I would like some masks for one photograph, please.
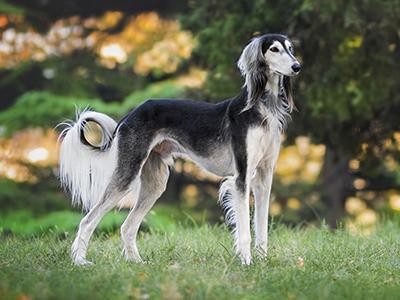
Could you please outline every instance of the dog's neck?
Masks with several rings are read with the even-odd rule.
[[[255,105],[257,106],[260,105],[268,107],[271,106],[271,101],[273,101],[276,105],[281,106],[282,104],[279,100],[282,92],[283,76],[275,73],[269,70],[267,70],[265,74],[266,83],[261,94],[255,103],[249,104],[248,96],[249,92],[248,86],[250,79],[246,76],[246,81],[243,89],[245,97],[241,98],[241,105],[244,105],[244,108],[242,108],[241,112],[245,111],[251,108]]]
[[[283,76],[272,72],[268,72],[268,79],[264,89],[264,93],[260,99],[260,103],[264,105],[269,106],[271,105],[271,101],[277,104],[281,104],[279,100],[280,96],[281,96],[283,87],[282,88],[283,81],[282,83],[283,77]]]
[[[265,92],[263,97],[261,97],[259,106],[260,112],[264,115],[264,119],[261,123],[267,122],[268,126],[279,129],[279,131],[283,131],[286,125],[288,119],[290,119],[290,115],[284,105],[282,100],[283,86],[283,76],[275,73],[269,72],[268,75],[268,80],[265,87]]]
[[[271,95],[274,97],[278,98],[279,95],[281,90],[282,80],[282,76],[277,74],[270,71],[268,73],[268,80],[266,84],[265,89],[266,93]]]

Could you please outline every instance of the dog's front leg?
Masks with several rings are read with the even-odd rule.
[[[242,264],[247,265],[251,264],[251,240],[250,223],[249,200],[249,185],[243,178],[239,176],[236,180],[236,187],[235,194],[233,198],[234,209],[236,216],[236,229],[235,233],[236,237],[236,249],[237,253],[240,257]]]
[[[267,255],[268,245],[268,213],[269,209],[270,197],[273,175],[273,170],[272,166],[267,168],[258,170],[256,175],[252,182],[252,189],[255,201],[254,222],[255,242],[255,246],[259,254],[264,257]]]

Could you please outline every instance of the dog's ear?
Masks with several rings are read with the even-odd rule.
[[[242,111],[246,111],[255,105],[260,98],[264,92],[267,81],[267,65],[264,58],[262,50],[262,38],[255,38],[245,47],[239,59],[237,64],[240,71],[243,77],[245,77],[245,83],[247,90],[247,103],[245,107]]]
[[[292,112],[295,108],[296,110],[295,104],[293,99],[292,84],[293,84],[292,81],[291,77],[287,76],[283,76],[283,87],[284,93],[287,103],[289,111]]]

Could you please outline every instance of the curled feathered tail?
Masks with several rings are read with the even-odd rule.
[[[117,123],[111,118],[104,114],[91,111],[85,111],[77,115],[77,120],[68,126],[60,135],[60,180],[63,187],[70,192],[73,204],[80,204],[84,210],[88,210],[94,206],[101,198],[107,186],[116,167],[117,159],[117,144],[114,138]]]

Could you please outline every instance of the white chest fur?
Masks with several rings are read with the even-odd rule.
[[[269,128],[258,126],[249,128],[246,139],[247,152],[248,160],[248,166],[249,170],[255,170],[262,161],[269,160],[271,161],[271,165],[275,165],[274,164],[279,152],[280,142],[280,132],[278,124],[270,124]]]

